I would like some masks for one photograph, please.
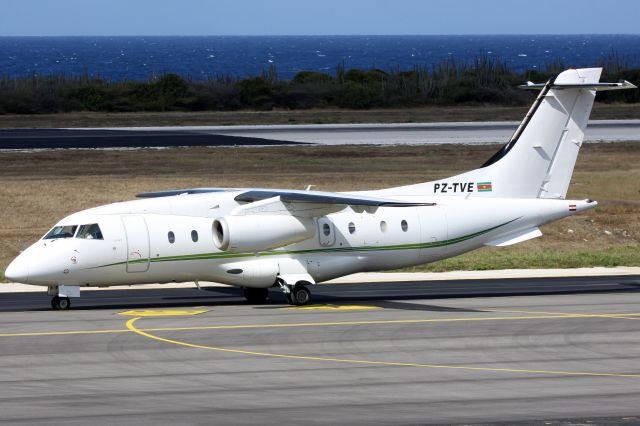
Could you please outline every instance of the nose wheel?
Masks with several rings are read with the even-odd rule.
[[[51,305],[54,310],[67,310],[71,307],[70,299],[67,297],[54,296],[51,301]]]

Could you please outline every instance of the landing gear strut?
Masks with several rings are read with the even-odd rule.
[[[279,279],[277,283],[282,289],[286,297],[288,303],[292,305],[298,306],[302,306],[308,304],[311,299],[311,293],[307,286],[308,283],[301,281],[293,285],[286,284],[283,280]]]
[[[244,288],[243,292],[246,299],[249,303],[258,304],[265,303],[268,298],[268,288]]]
[[[51,301],[51,305],[54,310],[67,310],[71,307],[70,299],[67,297],[54,296]]]

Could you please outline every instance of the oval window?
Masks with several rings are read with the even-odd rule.
[[[197,242],[198,240],[198,234],[196,230],[192,230],[191,233],[191,238],[193,242]]]
[[[324,225],[323,223],[323,233],[325,236],[329,236],[331,232],[331,229],[329,224],[325,223]]]
[[[350,234],[354,234],[356,230],[356,227],[354,223],[352,222],[351,221],[348,225],[348,230]]]
[[[402,220],[401,223],[401,228],[403,232],[407,232],[408,228],[408,224],[406,220]]]
[[[168,234],[168,241],[173,244],[175,241],[175,236],[173,232],[171,231],[169,231]]]
[[[380,228],[382,232],[386,232],[387,228],[387,223],[385,221],[381,221],[380,224]]]

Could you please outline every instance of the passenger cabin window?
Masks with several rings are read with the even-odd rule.
[[[94,223],[95,224],[91,224],[81,225],[75,238],[90,239],[103,240],[103,236],[101,231],[99,225]]]
[[[407,232],[408,228],[408,224],[406,220],[402,220],[401,223],[401,228],[403,232]]]
[[[323,233],[325,236],[329,236],[331,232],[331,229],[329,224],[325,223],[324,225],[323,223]]]
[[[74,236],[75,232],[78,227],[77,225],[68,225],[64,226],[56,226],[49,231],[43,238],[44,239],[72,238]]]
[[[196,230],[192,230],[191,233],[191,238],[193,242],[197,242],[198,240],[198,234]]]
[[[168,233],[168,241],[173,244],[175,241],[175,236],[174,232],[170,231]]]
[[[354,223],[352,222],[351,221],[348,225],[348,230],[350,234],[354,234],[356,230],[356,227]]]
[[[385,221],[381,221],[380,224],[380,228],[382,232],[386,232],[387,230],[387,223]]]

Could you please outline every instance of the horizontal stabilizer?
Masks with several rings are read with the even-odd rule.
[[[552,89],[586,89],[598,91],[634,89],[638,87],[625,80],[615,83],[608,83],[604,82],[600,83],[575,83],[559,84],[553,83],[551,86]],[[546,83],[535,84],[531,82],[527,82],[527,84],[518,86],[520,89],[537,90],[542,90],[546,85]]]

